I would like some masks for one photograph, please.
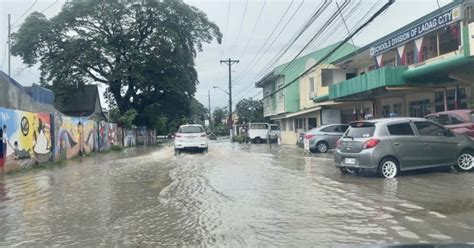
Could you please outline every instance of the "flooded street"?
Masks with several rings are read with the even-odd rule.
[[[111,153],[68,162],[67,166],[48,170],[33,170],[0,178],[0,246],[214,246],[218,247],[229,246],[326,246],[350,244],[463,243],[474,243],[474,173],[458,173],[451,169],[443,169],[406,173],[393,180],[384,180],[371,175],[343,175],[334,167],[331,154],[303,157],[303,150],[295,147],[270,147],[266,145],[232,144],[227,141],[211,142],[208,154],[182,154],[175,157],[173,147],[128,149],[119,154]]]

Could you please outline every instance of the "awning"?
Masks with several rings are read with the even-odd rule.
[[[371,90],[388,86],[397,86],[406,84],[402,77],[402,73],[407,70],[407,66],[387,66],[379,69],[373,70],[362,75],[331,85],[329,89],[329,99],[334,100],[342,100],[345,98],[350,97],[356,94],[370,91]]]
[[[423,64],[407,70],[402,73],[403,79],[407,81],[423,83],[427,82],[432,83],[442,83],[450,80],[449,75],[454,71],[467,65],[474,65],[474,58],[466,57],[463,55],[459,55],[426,64]]]
[[[315,102],[316,103],[325,101],[329,100],[329,95],[321,95],[323,96],[319,96],[312,99],[314,103]]]
[[[320,110],[321,108],[321,106],[317,106],[319,107],[315,107],[301,111],[295,112],[296,113],[287,114],[286,118],[287,117],[288,118],[297,116],[309,113]]]

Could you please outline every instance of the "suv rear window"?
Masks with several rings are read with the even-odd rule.
[[[368,138],[373,136],[375,129],[375,124],[370,122],[356,122],[350,124],[350,127],[347,132],[345,136],[348,136],[354,138]]]
[[[203,133],[204,131],[202,127],[200,126],[182,126],[178,131],[178,133]]]

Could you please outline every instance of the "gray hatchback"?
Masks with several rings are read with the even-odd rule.
[[[356,122],[350,123],[350,127],[337,143],[334,159],[338,168],[344,173],[355,173],[362,169],[375,171],[384,178],[393,178],[401,171],[444,166],[453,166],[459,171],[468,171],[474,168],[474,141],[467,136],[454,133],[434,122],[420,118],[390,118]]]
[[[314,128],[309,131],[304,135],[304,139],[306,139],[309,144],[309,148],[311,152],[315,152],[326,153],[330,149],[334,149],[336,146],[336,142],[341,138],[344,133],[348,129],[348,125],[342,124],[332,124],[328,125],[324,125],[316,128]]]

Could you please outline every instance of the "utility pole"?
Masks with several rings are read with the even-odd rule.
[[[208,103],[209,119],[209,126],[212,133],[212,124],[211,109],[211,101],[210,94],[210,90],[208,90]]]
[[[7,41],[8,45],[8,76],[11,77],[11,16],[12,15],[8,14],[8,43]]]
[[[232,110],[232,96],[231,69],[233,64],[239,63],[239,60],[233,60],[230,58],[226,60],[220,60],[220,63],[224,63],[228,65],[229,83],[228,81],[229,87],[229,120],[228,118],[229,122],[228,125],[231,131],[230,132],[231,136],[233,135]]]

